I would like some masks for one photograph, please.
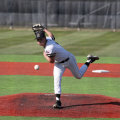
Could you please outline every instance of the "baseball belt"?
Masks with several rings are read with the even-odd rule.
[[[68,58],[64,60],[58,63],[63,63],[68,61],[70,59]]]

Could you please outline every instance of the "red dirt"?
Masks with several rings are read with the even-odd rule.
[[[60,109],[53,109],[52,106],[54,103],[55,98],[54,94],[40,93],[25,93],[21,94],[18,94],[5,96],[1,96],[0,99],[0,116],[25,116],[44,117],[63,117],[80,118],[85,117],[104,118],[120,118],[120,99],[109,97],[101,95],[97,95],[79,94],[63,94],[61,98],[62,100],[63,108],[59,110]]]
[[[0,62],[0,75],[33,75],[48,76],[52,76],[53,74],[53,64],[47,63],[37,63],[33,62],[35,63],[25,62]],[[85,77],[118,77],[119,79],[120,75],[120,64],[91,64],[84,76]],[[107,73],[92,73],[92,70],[98,70],[100,69],[108,70],[111,72]],[[71,72],[68,70],[66,70],[64,74],[64,76],[72,76]],[[37,64],[41,67],[40,68],[39,70],[34,70],[34,65]],[[81,65],[84,65],[80,63],[79,62],[78,66],[81,67]]]

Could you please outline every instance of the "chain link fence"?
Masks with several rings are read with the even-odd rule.
[[[0,0],[0,25],[3,26],[21,26],[25,27],[30,26],[36,23],[40,23],[46,26],[57,27],[71,27],[82,28],[86,28],[109,29],[119,29],[120,27],[120,0]]]

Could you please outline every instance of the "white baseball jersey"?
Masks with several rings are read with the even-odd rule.
[[[66,68],[68,68],[77,79],[79,79],[83,76],[87,69],[88,68],[87,65],[84,64],[80,69],[78,68],[76,60],[74,56],[75,55],[73,55],[69,52],[67,51],[61,46],[53,40],[52,39],[51,37],[46,37],[47,42],[44,51],[45,49],[45,53],[48,54],[46,55],[50,57],[55,56],[55,61],[53,75],[54,73],[54,88],[55,94],[61,94],[61,82],[62,76]],[[62,63],[59,62],[66,60],[68,58],[69,58],[68,60]]]
[[[51,37],[46,37],[47,42],[45,48],[45,53],[48,54],[46,55],[50,57],[55,56],[55,62],[60,62],[68,58],[70,53],[67,51],[61,46],[53,40],[52,39]]]

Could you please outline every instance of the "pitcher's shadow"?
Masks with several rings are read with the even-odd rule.
[[[107,104],[111,105],[109,104],[120,106],[120,102],[110,102],[106,103],[98,103],[86,104],[79,104],[67,106],[63,106],[62,109],[67,108],[71,108],[81,106],[85,106],[98,105],[109,105]]]

